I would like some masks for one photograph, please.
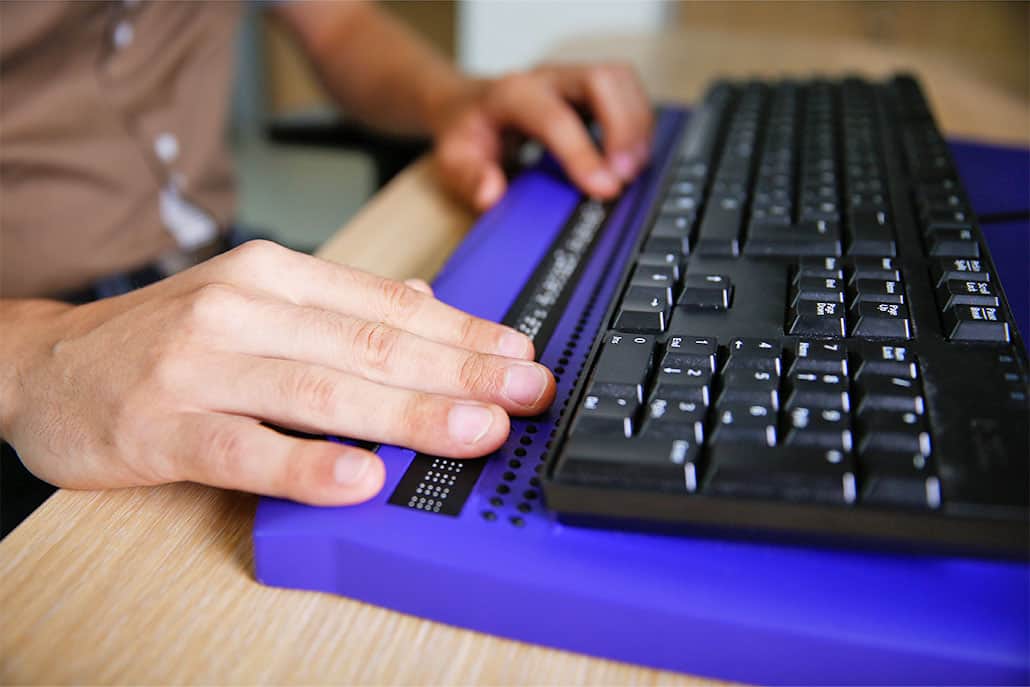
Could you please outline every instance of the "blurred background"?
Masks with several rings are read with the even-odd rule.
[[[545,59],[573,59],[606,55],[641,63],[646,83],[650,75],[644,67],[649,51],[664,50],[662,63],[690,73],[673,93],[650,87],[654,97],[689,101],[698,97],[707,80],[722,75],[769,74],[791,69],[793,52],[799,66],[812,64],[800,53],[803,46],[814,44],[840,57],[833,65],[878,73],[900,66],[927,73],[930,96],[935,97],[933,75],[954,75],[978,86],[969,92],[966,118],[976,118],[979,102],[1001,103],[1017,117],[1000,118],[996,125],[1001,139],[1026,143],[1030,138],[1030,118],[1018,116],[1030,110],[1030,2],[669,2],[661,0],[605,1],[569,0],[396,0],[381,3],[468,71],[486,76],[526,67]],[[350,218],[376,189],[424,149],[424,142],[383,139],[355,124],[333,107],[288,35],[264,15],[259,4],[251,4],[239,40],[238,74],[231,132],[239,169],[241,221],[295,247],[314,249]],[[717,46],[692,59],[691,47],[715,42]],[[962,122],[943,122],[944,129],[962,134]],[[669,60],[668,51],[682,51],[682,60]],[[983,117],[997,117],[998,107],[991,107]]]

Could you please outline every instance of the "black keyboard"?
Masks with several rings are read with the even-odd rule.
[[[917,82],[900,75],[882,84],[856,79],[714,84],[690,119],[662,176],[662,192],[624,270],[620,288],[574,392],[544,475],[547,505],[567,522],[750,537],[784,537],[836,544],[1026,557],[1030,540],[1027,357],[990,256],[950,155]]]

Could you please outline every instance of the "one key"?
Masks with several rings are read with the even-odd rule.
[[[785,442],[787,446],[810,446],[826,449],[835,449],[849,454],[853,448],[853,440],[849,425],[849,415],[837,409],[815,408],[796,406],[789,413],[789,429]]]
[[[699,445],[703,443],[705,436],[705,421],[708,410],[707,405],[700,402],[690,395],[691,389],[682,387],[661,387],[652,395],[647,408],[647,415],[642,432],[649,437],[682,438],[692,438],[695,444]]]
[[[939,301],[944,309],[962,305],[971,306],[1000,307],[1000,301],[990,282],[973,280],[948,280],[938,288]]]
[[[726,371],[722,378],[723,389],[719,397],[719,404],[722,408],[725,404],[760,405],[767,406],[775,410],[779,408],[779,394],[778,390],[780,381],[779,375],[774,372],[763,370],[754,370],[737,368]]]
[[[658,287],[631,285],[627,290],[617,314],[615,328],[624,331],[651,333],[663,332],[668,323],[670,304],[666,294],[668,290]]]
[[[1006,343],[1011,340],[1009,325],[1005,320],[999,308],[979,306],[959,306],[946,310],[943,315],[946,336],[953,341],[982,342],[991,342]]]
[[[936,285],[939,286],[952,279],[962,280],[989,281],[990,275],[986,268],[986,264],[978,259],[957,258],[938,260],[935,264],[933,270]]]
[[[704,491],[709,494],[736,497],[746,497],[805,502],[848,504],[855,503],[857,489],[854,464],[850,457],[838,451],[807,447],[778,447],[772,450],[757,451],[745,444],[727,444],[713,446],[710,451],[709,469],[704,485]]]
[[[697,490],[701,473],[701,460],[700,445],[691,442],[690,438],[669,438],[576,436],[572,435],[566,445],[556,471],[556,479],[564,482],[687,493]]]
[[[810,301],[800,300],[792,308],[792,314],[788,331],[792,334],[807,336],[845,337],[846,329],[844,307],[840,302],[820,301]]]
[[[852,211],[848,215],[850,242],[848,251],[851,256],[864,256],[895,255],[896,249],[894,231],[884,211]]]
[[[690,367],[700,367],[711,373],[715,373],[717,361],[717,344],[715,339],[694,337],[673,336],[669,338],[666,350],[666,356],[674,356],[676,361]]]
[[[693,310],[727,310],[730,306],[733,287],[728,277],[724,275],[706,274],[687,274],[684,280],[684,287],[677,306]]]
[[[876,338],[891,338],[908,339],[911,335],[911,329],[907,307],[903,305],[886,303],[860,302],[855,304],[851,311],[852,335]]]
[[[872,410],[882,410],[903,413],[911,412],[921,416],[925,411],[925,402],[917,382],[911,379],[899,377],[864,377],[861,386],[862,395],[859,406],[859,414]]]
[[[916,379],[918,375],[918,367],[915,355],[905,346],[886,344],[870,350],[871,354],[866,356],[859,367],[857,378],[859,380],[871,375],[901,377],[912,379]]]
[[[804,372],[815,373],[828,373],[846,376],[848,372],[848,362],[847,349],[842,342],[815,341],[801,339],[796,342],[794,362],[792,368],[792,373]]]
[[[902,304],[905,302],[903,285],[899,282],[890,280],[860,279],[855,282],[856,292],[855,302],[862,302]]]
[[[850,411],[849,383],[847,377],[837,373],[810,372],[794,371],[789,378],[791,390],[788,404],[788,408],[792,410],[799,407],[838,410],[844,412]]]
[[[939,479],[933,473],[926,457],[918,453],[910,453],[877,451],[863,455],[861,459],[863,480],[862,501],[867,504],[894,507],[929,509],[939,508],[941,504],[941,487]]]
[[[660,267],[671,270],[674,282],[680,279],[680,256],[672,253],[663,252],[659,253],[645,251],[640,253],[637,257],[637,266]]]
[[[917,454],[928,457],[932,452],[931,438],[922,416],[913,412],[874,411],[862,413],[858,421],[859,449],[862,454],[883,452],[894,453]]]
[[[739,235],[743,220],[743,204],[739,199],[729,196],[713,197],[705,212],[699,228],[697,252],[703,256],[721,256],[736,257],[740,254]]]
[[[634,421],[638,408],[637,398],[630,396],[618,396],[596,395],[588,393],[584,399],[572,430],[573,434],[632,436],[634,432]]]
[[[961,229],[943,229],[937,230],[928,235],[928,243],[929,255],[934,257],[943,256],[975,258],[980,256],[978,243],[971,228]]]
[[[630,395],[642,402],[644,383],[650,371],[655,340],[653,336],[615,332],[609,332],[605,337],[594,372],[592,390],[599,394],[618,396]]]
[[[806,277],[817,277],[843,279],[844,275],[840,260],[839,258],[833,257],[818,258],[812,257],[802,257],[799,261],[795,279],[796,280]]]
[[[662,386],[679,386],[698,387],[699,398],[703,398],[705,404],[709,403],[709,392],[712,374],[702,367],[693,367],[682,364],[673,356],[666,356],[659,365],[656,383]]]
[[[720,406],[715,413],[716,422],[712,439],[712,443],[727,442],[742,442],[767,446],[775,446],[777,442],[776,417],[776,410],[768,405],[728,403]]]
[[[663,289],[666,299],[671,303],[673,296],[673,288],[676,284],[676,280],[672,269],[668,267],[660,267],[644,265],[638,265],[635,269],[630,281],[631,286],[643,286]]]
[[[800,277],[795,283],[797,294],[795,301],[804,300],[844,303],[844,285],[843,280],[832,277]]]
[[[858,257],[853,259],[852,276],[852,283],[865,279],[880,280],[901,281],[901,273],[892,257]]]
[[[779,341],[755,338],[739,337],[731,340],[728,345],[729,355],[726,365],[727,370],[740,368],[754,370],[762,370],[775,372],[778,376],[781,372],[781,351]]]

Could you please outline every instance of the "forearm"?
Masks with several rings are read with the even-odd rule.
[[[298,39],[330,92],[349,112],[376,128],[399,134],[430,134],[436,130],[449,104],[458,102],[466,92],[470,94],[479,86],[473,81],[462,77],[449,62],[420,37],[371,3],[359,2],[338,3],[294,2],[277,7],[277,14]]]
[[[44,346],[53,320],[72,307],[56,301],[33,299],[0,299],[0,437],[8,438],[11,418],[17,406],[22,382],[22,373],[40,348]]]

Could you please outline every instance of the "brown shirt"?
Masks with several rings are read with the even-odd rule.
[[[203,242],[228,225],[234,210],[233,176],[223,139],[229,96],[239,4],[230,2],[58,2],[48,1],[0,2],[0,297],[47,295],[82,286],[102,276],[136,267],[183,246]]]

